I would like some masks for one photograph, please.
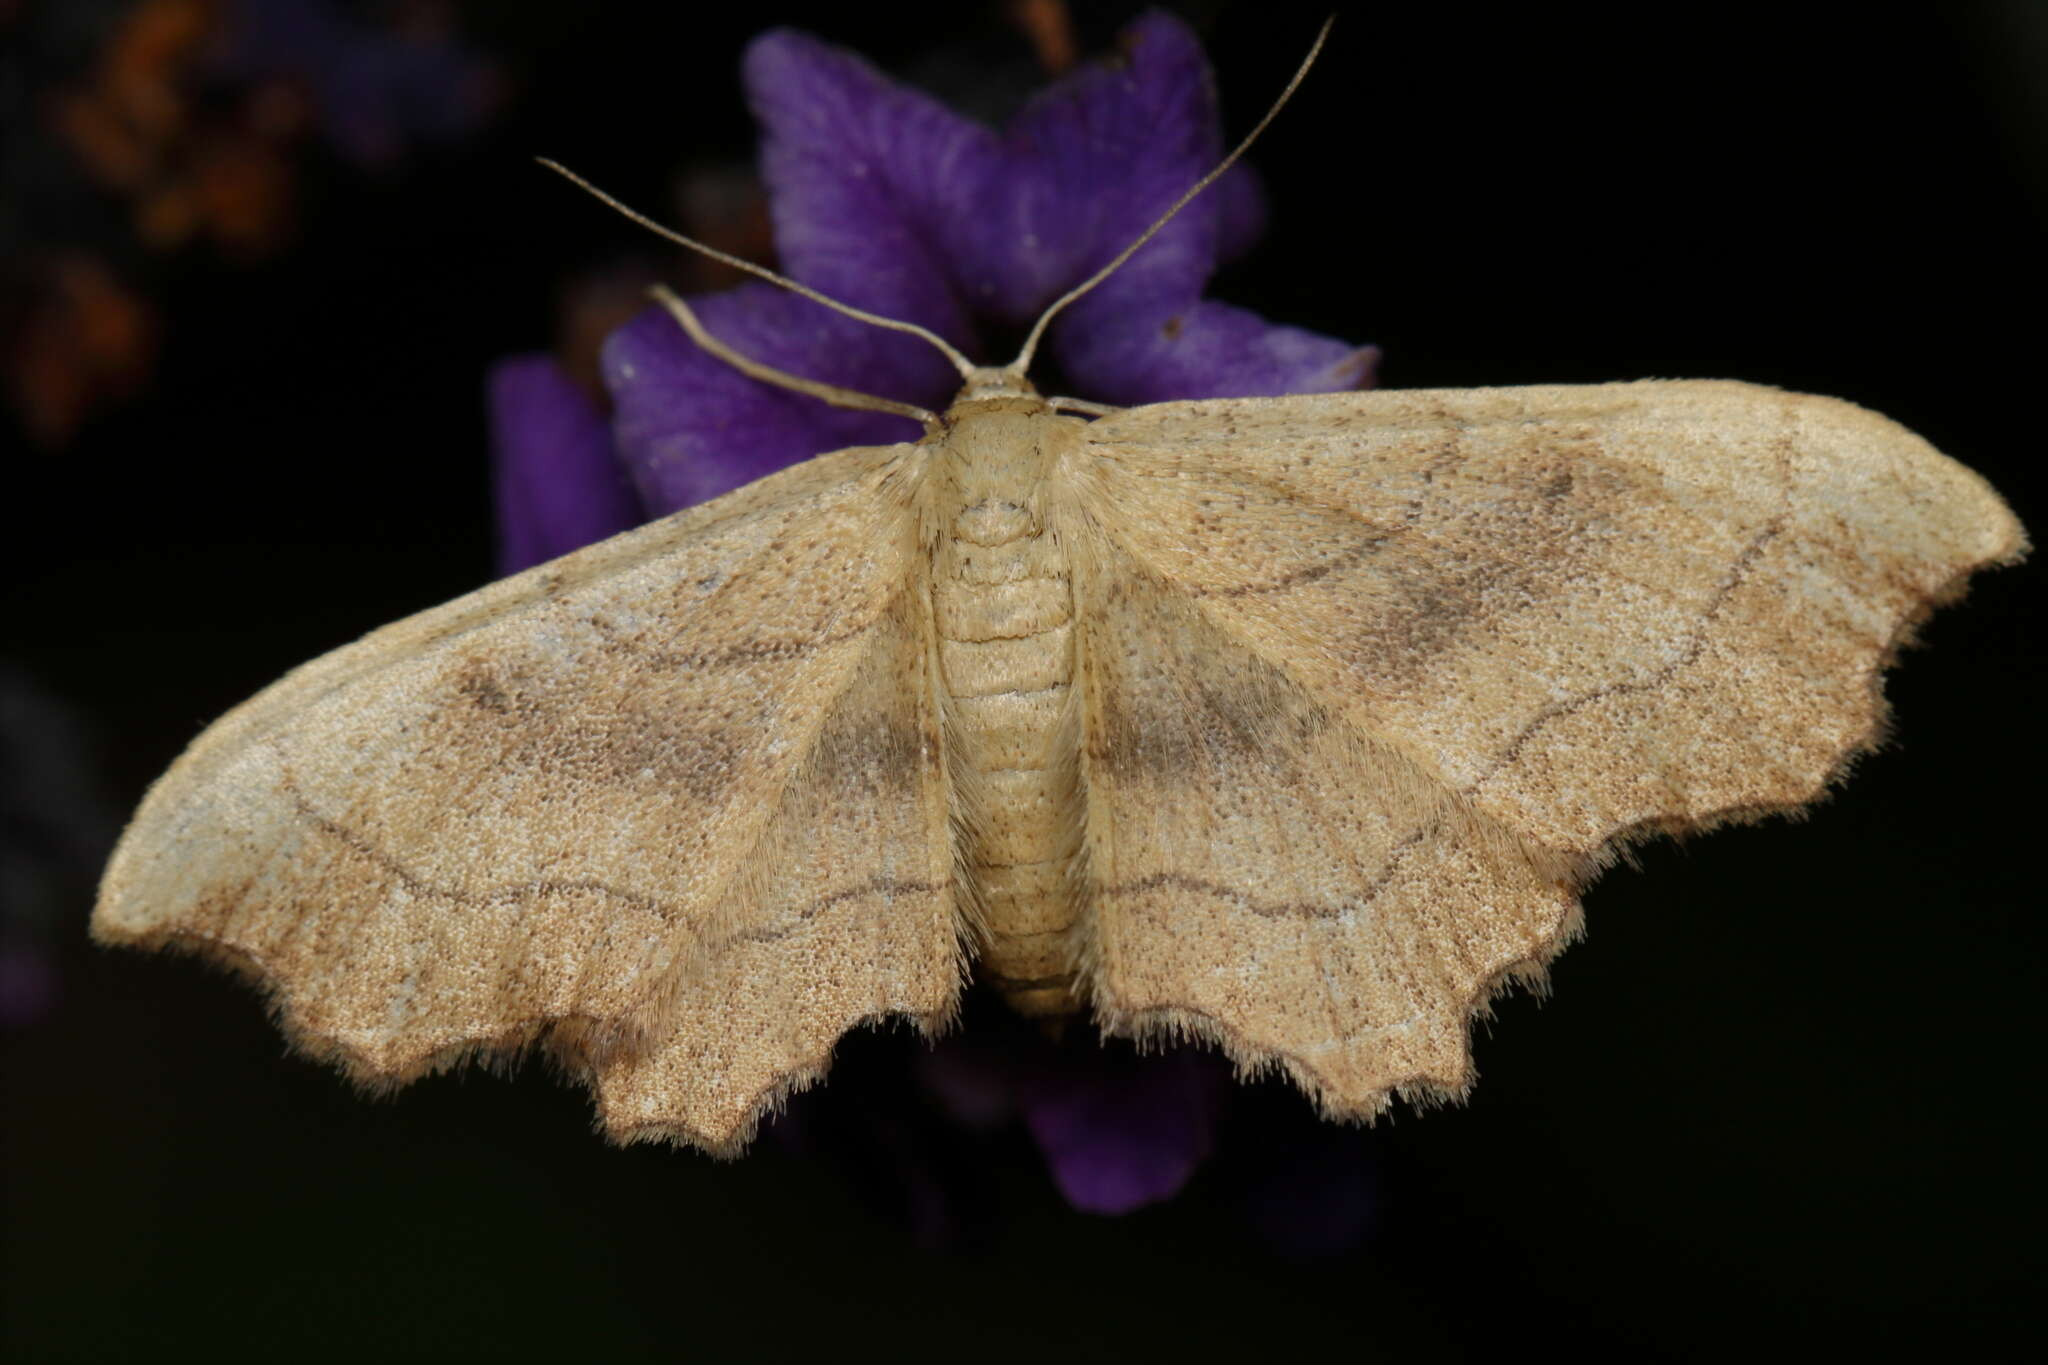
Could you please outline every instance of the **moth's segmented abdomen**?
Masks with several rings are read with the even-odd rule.
[[[1072,589],[1065,557],[1025,504],[987,497],[959,510],[935,561],[933,598],[953,783],[963,812],[959,830],[970,897],[985,927],[978,973],[1024,1015],[1058,1015],[1075,1011],[1073,934],[1078,905],[1076,868],[1081,842],[1077,717],[1073,713]]]

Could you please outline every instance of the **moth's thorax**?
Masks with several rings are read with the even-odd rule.
[[[1035,395],[1004,395],[991,397],[962,397],[946,411],[933,433],[925,439],[944,463],[975,468],[985,480],[1023,479],[1029,481],[1043,477],[1050,461],[1073,449],[1085,432],[1086,422],[1060,414]]]
[[[938,639],[939,682],[966,905],[981,929],[978,974],[1025,1014],[1056,1016],[1079,1007],[1072,991],[1081,840],[1077,698],[1074,693],[1073,596],[1066,553],[1048,518],[1048,484],[1077,449],[1087,424],[1057,414],[1031,395],[1010,394],[956,402],[933,441],[928,513],[932,548],[931,603]]]

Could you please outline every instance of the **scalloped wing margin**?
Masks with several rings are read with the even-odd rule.
[[[474,1058],[509,1063],[537,1045],[603,1088],[703,1024],[705,991],[761,991],[764,973],[794,1002],[790,1027],[742,1035],[738,1045],[768,1094],[822,1066],[819,1040],[862,1019],[901,1013],[929,1027],[949,1017],[960,976],[944,812],[917,600],[913,446],[840,451],[386,628],[296,671],[210,728],[151,790],[109,864],[92,928],[100,941],[195,952],[256,979],[294,1044],[379,1090]],[[663,1093],[680,1137],[722,1150],[753,1120],[728,1104],[731,1078],[669,1066]],[[822,925],[859,915],[859,950],[842,961],[816,955]],[[862,808],[849,821],[815,799],[828,790]]]
[[[1333,1117],[1372,1118],[1397,1094],[1425,1103],[1461,1096],[1472,1081],[1469,1024],[1507,984],[1532,982],[1581,928],[1577,893],[1633,839],[1803,808],[1885,733],[1881,673],[1917,622],[1978,568],[2019,558],[2026,545],[2017,521],[1982,480],[1897,425],[1849,404],[1738,384],[1686,382],[1517,390],[1381,393],[1161,405],[1104,418],[1069,478],[1090,727],[1087,752],[1092,918],[1080,947],[1104,1028],[1143,1039],[1197,1037],[1219,1043],[1243,1070],[1284,1069]]]

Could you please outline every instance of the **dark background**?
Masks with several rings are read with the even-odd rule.
[[[972,1149],[989,1178],[987,1219],[963,1245],[925,1249],[857,1178],[768,1144],[737,1165],[664,1149],[611,1150],[589,1134],[586,1101],[542,1072],[440,1078],[379,1104],[283,1050],[252,993],[190,963],[96,952],[83,939],[90,875],[44,937],[56,956],[56,1002],[6,1040],[4,1349],[11,1360],[178,1354],[315,1359],[395,1353],[635,1359],[889,1347],[911,1358],[1100,1360],[1307,1351],[1457,1360],[1536,1346],[1682,1357],[1791,1348],[1996,1355],[2037,1317],[2041,1200],[2038,569],[1988,576],[1892,678],[1898,739],[1812,816],[1651,847],[1589,895],[1590,937],[1558,963],[1552,1000],[1509,999],[1476,1044],[1484,1077],[1468,1107],[1383,1122],[1362,1146],[1380,1191],[1365,1245],[1334,1260],[1284,1257],[1248,1236],[1221,1181],[1202,1175],[1179,1201],[1116,1220],[1067,1210],[1015,1131]],[[1267,241],[1212,291],[1279,319],[1383,346],[1392,387],[1725,376],[1844,396],[1894,416],[1988,476],[2039,529],[2048,21],[2038,4],[1642,8],[1633,18],[1393,4],[1349,10],[1322,65],[1255,154],[1274,206]],[[255,264],[196,249],[148,268],[165,339],[152,383],[56,448],[11,430],[7,656],[85,735],[78,765],[118,816],[202,725],[294,664],[490,576],[484,366],[552,342],[562,281],[619,257],[671,258],[530,165],[543,152],[656,210],[687,163],[746,157],[751,135],[735,72],[744,39],[770,19],[810,27],[950,96],[993,102],[1032,59],[998,7],[644,5],[585,0],[464,7],[460,33],[509,74],[507,101],[487,129],[370,176],[310,153],[291,248]],[[1281,84],[1314,30],[1315,11],[1270,4],[1196,4],[1236,135]],[[1136,6],[1080,5],[1081,34],[1097,50]]]

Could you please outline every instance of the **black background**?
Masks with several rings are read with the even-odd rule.
[[[1590,938],[1560,960],[1552,1000],[1509,999],[1477,1044],[1483,1079],[1467,1108],[1394,1118],[1370,1135],[1383,1200],[1366,1246],[1341,1260],[1290,1261],[1252,1243],[1206,1176],[1177,1202],[1117,1220],[1067,1210],[1020,1136],[984,1144],[997,1216],[971,1249],[926,1250],[828,1166],[768,1148],[725,1166],[685,1152],[610,1149],[589,1134],[585,1099],[545,1075],[443,1077],[379,1104],[282,1050],[253,994],[191,964],[102,953],[83,942],[84,900],[61,942],[62,997],[50,1017],[9,1039],[5,1061],[6,1339],[10,1359],[181,1353],[316,1359],[380,1352],[636,1359],[890,1347],[911,1358],[1098,1360],[1319,1351],[1440,1360],[1538,1347],[1704,1357],[1734,1350],[1955,1348],[1981,1359],[2030,1325],[2040,1268],[2038,768],[2037,569],[1998,572],[1932,625],[1891,683],[1898,739],[1813,815],[1650,848],[1588,896]],[[2038,529],[2045,115],[2042,11],[2029,6],[1645,7],[1626,21],[1566,7],[1387,6],[1349,10],[1322,65],[1255,154],[1274,206],[1267,240],[1212,291],[1283,320],[1385,347],[1384,383],[1405,388],[1686,376],[1742,378],[1846,397],[1894,416],[1991,478]],[[488,135],[383,180],[315,175],[298,246],[259,269],[193,257],[167,278],[168,347],[154,388],[59,455],[8,455],[17,493],[6,652],[90,726],[110,799],[123,810],[203,724],[292,665],[490,576],[481,372],[498,355],[547,345],[564,276],[645,243],[530,164],[542,152],[649,206],[687,160],[744,156],[752,135],[735,76],[742,42],[767,20],[803,25],[959,97],[970,57],[1030,61],[996,8],[581,4],[475,5],[465,28],[517,74],[515,101]],[[1233,137],[1278,88],[1315,28],[1310,9],[1191,5],[1217,66]],[[1083,35],[1099,46],[1134,6],[1081,5]]]

